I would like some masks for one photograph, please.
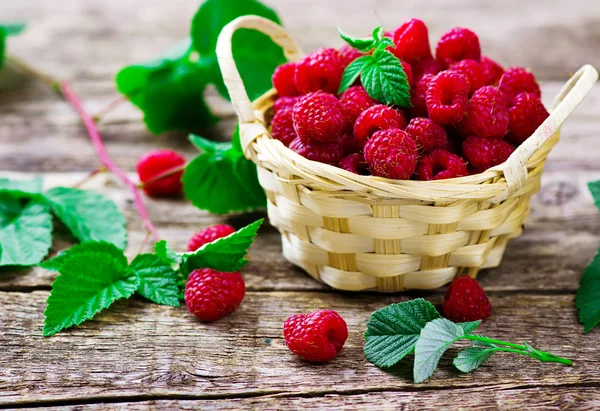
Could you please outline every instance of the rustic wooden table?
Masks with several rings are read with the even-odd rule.
[[[243,271],[249,291],[239,311],[214,324],[201,324],[185,310],[153,305],[136,299],[119,303],[95,319],[50,338],[42,338],[43,311],[54,274],[40,269],[0,272],[0,408],[43,407],[169,409],[324,408],[329,409],[446,408],[511,409],[600,408],[600,350],[598,330],[583,336],[573,301],[580,274],[596,252],[600,238],[600,217],[587,191],[586,183],[600,178],[600,89],[599,85],[564,126],[563,138],[548,160],[541,193],[534,197],[526,234],[510,243],[502,266],[479,274],[494,307],[493,316],[480,327],[485,334],[514,341],[524,341],[576,360],[573,367],[539,363],[531,359],[499,355],[474,373],[464,375],[452,368],[449,360],[443,360],[437,374],[425,384],[413,385],[408,362],[386,373],[367,362],[362,353],[364,326],[372,310],[419,295],[440,304],[444,290],[396,295],[340,293],[318,283],[283,260],[277,231],[264,226],[251,252],[252,263]],[[469,26],[479,33],[485,53],[507,65],[528,65],[542,81],[544,100],[549,103],[569,74],[585,62],[600,67],[600,5],[594,0],[573,0],[566,2],[509,0],[501,2],[445,1],[271,0],[290,29],[307,51],[326,44],[338,45],[337,24],[352,33],[364,32],[381,22],[390,28],[415,15],[429,23],[433,40],[453,25]],[[26,34],[11,39],[9,51],[55,77],[70,79],[92,113],[116,97],[113,76],[125,64],[152,58],[186,35],[197,0],[91,0],[83,1],[5,0],[0,3],[0,20],[22,19],[30,22]],[[23,80],[19,88],[0,92],[0,167],[3,175],[43,174],[48,185],[71,184],[100,165],[77,117],[67,104],[33,81]],[[334,308],[347,320],[351,334],[342,354],[331,364],[316,366],[300,361],[286,350],[281,335],[282,322],[291,314],[318,308]],[[140,153],[161,146],[183,151],[191,159],[195,151],[181,134],[149,135],[136,109],[126,103],[100,123],[109,151],[118,164],[131,171]],[[150,215],[164,238],[182,250],[193,231],[224,220],[199,211],[184,201],[148,200]],[[130,256],[138,250],[144,234],[129,194],[113,180],[101,178],[89,185],[113,198],[127,215],[130,234]],[[211,132],[225,137],[235,124],[230,106],[220,103],[219,112],[228,119]],[[63,232],[53,246],[53,253],[70,245]],[[240,226],[251,219],[239,217],[228,221]]]

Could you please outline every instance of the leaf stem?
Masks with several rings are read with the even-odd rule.
[[[158,174],[147,181],[138,183],[137,186],[140,189],[149,184],[157,181],[177,173],[185,170],[187,163],[182,165],[174,167]]]
[[[95,176],[99,174],[103,173],[109,170],[104,166],[97,169],[91,171],[91,172],[78,182],[71,187],[75,188],[79,188],[80,187],[89,181]]]
[[[30,77],[35,79],[43,84],[47,85],[50,88],[55,92],[60,95],[62,94],[60,85],[59,81],[39,71],[26,63],[22,60],[14,56],[6,56],[6,60],[25,74]]]
[[[134,201],[145,227],[152,235],[156,241],[161,240],[155,228],[150,220],[139,191],[135,183],[128,177],[126,173],[114,163],[106,150],[100,133],[96,124],[91,116],[85,109],[79,97],[74,93],[67,81],[60,83],[60,92],[78,114],[83,122],[92,143],[102,164],[109,170],[121,179],[124,184],[129,187],[134,197]]]
[[[557,356],[551,353],[535,349],[534,351],[529,351],[524,345],[520,345],[504,341],[492,339],[490,338],[478,335],[467,335],[463,338],[475,341],[479,341],[497,345],[501,345],[505,347],[495,347],[494,349],[497,351],[510,352],[535,358],[542,362],[550,362],[559,363],[567,365],[572,365],[574,361]]]
[[[115,109],[121,104],[128,99],[124,96],[121,95],[111,101],[105,106],[96,113],[92,117],[95,123],[99,123],[104,117]]]

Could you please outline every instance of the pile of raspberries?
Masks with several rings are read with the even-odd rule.
[[[350,63],[363,54],[347,45],[340,49],[322,48],[306,56],[297,63],[287,63],[277,68],[272,79],[279,98],[275,101],[271,128],[272,136],[297,153],[311,160],[333,165],[357,174],[399,179],[438,180],[480,173],[505,161],[517,147],[527,139],[549,115],[540,99],[541,92],[533,74],[521,67],[504,68],[486,56],[482,56],[479,40],[475,33],[465,28],[454,28],[442,36],[437,45],[434,58],[429,44],[428,29],[422,20],[412,19],[401,26],[393,33],[386,33],[396,44],[388,49],[400,60],[409,83],[412,107],[406,109],[382,104],[369,96],[359,81],[339,95],[338,91],[343,72]]]

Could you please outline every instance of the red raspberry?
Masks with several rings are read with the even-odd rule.
[[[477,171],[482,172],[507,160],[514,151],[514,149],[510,144],[503,140],[474,136],[470,136],[462,144],[462,149],[464,156]]]
[[[401,64],[405,73],[409,87],[411,87],[413,83],[413,74],[411,65],[404,61],[402,61]]]
[[[431,80],[429,87],[426,94],[426,103],[429,116],[434,122],[441,124],[451,124],[459,122],[464,116],[466,112],[468,99],[468,84],[463,75],[452,71],[443,71]]]
[[[343,107],[337,98],[330,94],[322,92],[307,94],[299,100],[294,107],[293,112],[293,119],[296,132],[300,138],[318,141],[319,142],[334,142],[341,136],[346,124],[343,113]]]
[[[341,159],[338,165],[341,168],[355,174],[364,175],[369,175],[369,171],[368,166],[365,160],[363,155],[358,153],[354,153],[347,156]]]
[[[239,272],[235,272],[231,273],[221,272],[208,268],[194,270],[189,276],[186,285],[184,297],[189,311],[202,321],[214,321],[223,317],[229,314],[237,309],[241,303],[245,295],[246,290],[244,281]]]
[[[498,88],[491,86],[484,86],[475,92],[468,104],[467,115],[464,121],[460,126],[464,133],[469,134],[474,134],[483,137],[502,138],[506,133],[508,128],[509,118],[508,111],[502,94]]]
[[[515,96],[522,92],[534,93],[536,97],[541,97],[541,90],[533,74],[524,68],[518,67],[510,67],[503,74],[499,81],[498,87],[503,94],[504,94],[507,105],[511,105]]]
[[[284,109],[293,109],[296,103],[300,100],[301,96],[298,96],[294,97],[279,97],[274,103],[273,110],[274,114]]]
[[[322,48],[306,56],[297,63],[295,74],[295,83],[297,88],[301,93],[305,93],[323,91],[333,94],[337,94],[344,69],[340,52],[332,48]]]
[[[362,112],[377,104],[377,101],[370,97],[363,86],[353,86],[344,91],[340,96],[340,102],[343,108],[343,111],[347,126],[352,128],[358,117]]]
[[[431,74],[426,74],[416,83],[411,95],[411,102],[412,106],[409,110],[410,115],[413,117],[427,117],[429,116],[426,103],[426,95],[428,88],[435,76]]]
[[[310,160],[332,165],[337,165],[343,154],[342,150],[338,144],[332,143],[323,143],[307,140],[303,140],[298,137],[290,144],[289,148],[295,152]]]
[[[389,129],[393,128],[402,129],[406,126],[406,120],[401,112],[385,105],[380,104],[371,107],[360,114],[355,123],[354,128],[354,136],[361,141],[367,141],[376,131]]]
[[[446,292],[443,305],[443,310],[445,317],[454,322],[465,322],[481,320],[485,320],[490,316],[492,309],[490,302],[484,291],[477,281],[467,276],[459,276],[451,283]]]
[[[136,167],[139,179],[143,185],[143,190],[148,196],[155,197],[172,197],[181,194],[182,190],[181,178],[183,174],[182,170],[159,179],[155,179],[160,175],[177,167],[184,166],[186,162],[185,158],[180,154],[174,151],[166,149],[160,149],[145,153],[139,160]]]
[[[416,64],[412,65],[413,77],[413,84],[416,85],[424,76],[428,74],[435,75],[441,71],[441,67],[438,61],[434,59],[428,59],[420,62]]]
[[[342,349],[345,342],[348,336],[348,331],[346,323],[342,317],[334,311],[330,310],[318,310],[311,313],[305,314],[297,314],[290,317],[285,321],[283,328],[283,333],[286,345],[291,351],[302,359],[314,362],[327,362],[333,360]]]
[[[513,105],[509,110],[509,133],[506,140],[518,145],[525,141],[543,122],[549,115],[549,114],[539,98],[534,93],[520,93],[513,99]]]
[[[364,54],[350,46],[351,45],[346,44],[339,50],[341,57],[342,66],[345,68],[351,63],[355,60],[364,55]]]
[[[428,181],[431,180],[437,180],[460,177],[468,175],[467,163],[459,156],[441,148],[434,148],[421,157],[418,163],[417,170],[417,175],[420,180]]]
[[[366,142],[362,140],[357,139],[352,133],[344,133],[340,139],[339,144],[343,151],[344,155],[348,155],[356,153],[362,152],[364,148]]]
[[[293,113],[291,109],[284,109],[286,110],[281,110],[276,113],[272,120],[272,124],[271,133],[274,138],[282,142],[285,146],[289,146],[289,145],[297,136],[294,126]]]
[[[466,59],[472,59],[479,63],[481,55],[481,50],[478,37],[475,33],[468,29],[459,27],[455,27],[443,35],[437,44],[436,53],[437,60],[445,67],[447,67],[458,61]]]
[[[197,250],[204,245],[212,242],[216,240],[227,236],[235,232],[235,228],[229,225],[225,224],[221,224],[217,225],[211,226],[194,234],[189,241],[187,247],[187,252],[193,252]]]
[[[398,28],[394,33],[393,39],[396,46],[392,51],[398,58],[411,64],[419,62],[419,61],[432,58],[428,35],[428,30],[424,22],[418,19],[411,19]]]
[[[281,65],[276,68],[272,77],[272,81],[275,88],[277,92],[280,97],[287,96],[296,96],[300,94],[295,84],[294,78],[295,78],[296,63],[291,62]]]
[[[485,82],[480,64],[474,60],[466,59],[453,64],[449,70],[462,74],[465,78],[469,86],[469,94],[473,93],[476,90],[484,86]]]
[[[488,85],[496,85],[502,76],[504,72],[504,68],[493,60],[483,55],[481,58],[480,64],[485,83]]]
[[[416,118],[411,119],[405,130],[415,142],[420,152],[425,152],[431,150],[432,148],[445,146],[448,142],[448,135],[443,127],[435,123],[429,118],[416,117]]]
[[[418,157],[418,150],[415,142],[406,132],[395,128],[377,131],[366,144],[364,150],[365,159],[373,175],[395,179],[407,180],[411,178],[416,168]]]

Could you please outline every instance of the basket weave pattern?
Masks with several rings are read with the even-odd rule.
[[[262,31],[283,47],[288,59],[295,61],[302,55],[296,44],[279,25],[255,16],[246,16],[235,20],[225,27],[219,39],[217,52],[224,78],[240,120],[240,136],[245,155],[257,164],[259,180],[267,195],[269,221],[281,231],[284,256],[292,263],[302,268],[316,279],[340,290],[394,292],[409,289],[433,289],[448,283],[457,275],[466,274],[475,277],[480,269],[499,265],[509,239],[519,236],[528,213],[531,195],[539,191],[543,166],[550,151],[558,141],[560,125],[589,91],[598,77],[592,66],[585,66],[577,72],[558,95],[551,115],[540,127],[505,163],[480,174],[454,179],[428,182],[391,180],[377,177],[356,175],[336,167],[310,161],[289,150],[280,142],[271,138],[267,127],[276,95],[273,90],[251,104],[248,98],[231,54],[231,37],[237,28],[252,28]]]

